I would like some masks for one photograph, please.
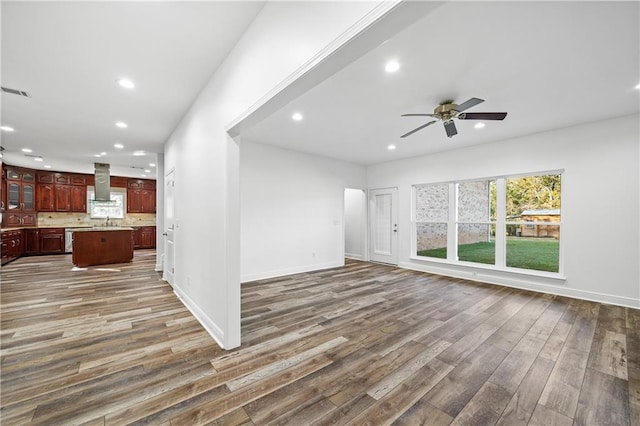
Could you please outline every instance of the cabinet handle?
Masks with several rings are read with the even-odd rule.
[[[12,245],[11,247],[13,247],[11,248],[15,247],[15,240],[13,240],[11,241]]]

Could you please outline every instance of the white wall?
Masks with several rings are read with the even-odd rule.
[[[224,129],[236,117],[240,116],[273,88],[375,7],[378,2],[267,2],[224,62],[216,72],[165,144],[165,170],[175,169],[176,230],[175,235],[175,275],[174,290],[213,337],[226,349],[240,345],[240,245],[239,148]]]
[[[361,189],[346,188],[344,192],[345,243],[345,257],[361,260],[367,260],[366,245],[367,221],[367,214],[366,210],[367,204],[365,191]]]
[[[344,191],[347,186],[364,186],[366,182],[365,167],[344,162],[286,150],[270,146],[242,141],[241,145],[240,168],[241,221],[241,278],[242,282],[271,277],[344,265]]]
[[[566,282],[469,268],[411,259],[411,231],[405,231],[400,236],[400,266],[410,268],[559,294],[635,307],[640,307],[639,235],[639,117],[635,115],[567,128],[499,142],[373,166],[367,168],[369,188],[397,186],[399,190],[400,230],[411,230],[411,186],[414,184],[564,169],[562,187],[562,241]]]

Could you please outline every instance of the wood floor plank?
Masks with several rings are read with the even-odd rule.
[[[559,424],[640,424],[640,311],[407,270],[385,265],[347,260],[345,266],[242,284],[242,346],[230,351],[221,350],[155,270],[155,251],[140,249],[131,263],[73,272],[69,255],[25,257],[3,266],[0,293],[0,413],[1,425],[56,424],[112,425],[131,424],[176,425],[203,424],[226,425],[338,425]]]

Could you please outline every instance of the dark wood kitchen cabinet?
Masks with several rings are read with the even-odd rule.
[[[129,179],[127,183],[127,213],[156,213],[156,182],[152,180],[138,179]]]
[[[156,248],[156,226],[142,226],[140,227],[134,227],[133,235],[133,239],[134,249]]]
[[[11,230],[2,232],[1,239],[1,263],[4,264],[9,262],[21,256],[24,252],[23,230]]]
[[[41,254],[48,254],[65,253],[65,233],[64,228],[41,228],[39,231],[39,248]]]
[[[51,212],[87,212],[87,192],[86,185],[88,181],[88,175],[55,173],[51,172],[38,172],[37,201],[37,205],[38,211]]]
[[[34,225],[36,221],[36,191],[35,174],[34,170],[10,166],[6,166],[6,198],[5,213],[3,216],[3,226],[7,227],[18,226],[27,226]]]
[[[25,247],[24,254],[29,255],[40,254],[40,236],[39,229],[35,228],[36,229],[24,229],[24,237]]]

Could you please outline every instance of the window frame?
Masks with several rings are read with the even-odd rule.
[[[562,211],[562,201],[564,197],[564,183],[560,189],[560,222],[544,222],[507,219],[506,214],[507,195],[506,186],[507,179],[536,176],[551,175],[560,175],[562,183],[564,179],[564,170],[550,170],[544,171],[456,180],[440,182],[413,184],[412,189],[411,223],[412,227],[411,254],[410,259],[423,262],[456,265],[474,268],[559,279],[564,279],[564,240],[562,231],[564,223]],[[458,184],[465,182],[484,181],[495,181],[496,191],[496,216],[494,222],[489,213],[489,221],[485,222],[490,226],[495,224],[495,264],[490,264],[458,260],[458,225],[471,223],[473,222],[458,222]],[[506,260],[507,225],[534,225],[557,226],[559,235],[558,272],[553,272],[507,266]],[[449,214],[447,246],[447,259],[417,255],[417,225],[427,222],[417,221],[417,191],[421,186],[449,184]]]
[[[105,219],[108,217],[111,219],[124,219],[126,215],[127,199],[127,192],[125,188],[110,188],[111,195],[117,194],[117,195],[122,197],[122,216],[116,215],[95,215],[93,209],[99,203],[92,199],[95,195],[95,187],[91,186],[87,186],[87,213],[91,219]]]

